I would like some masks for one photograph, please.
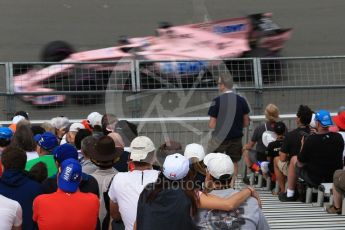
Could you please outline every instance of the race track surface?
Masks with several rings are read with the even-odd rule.
[[[284,56],[337,55],[343,55],[345,48],[344,43],[345,29],[342,25],[345,18],[344,12],[345,6],[345,1],[341,0],[326,1],[322,0],[267,0],[263,1],[251,0],[158,0],[88,0],[13,0],[9,1],[1,0],[0,7],[1,35],[0,40],[0,61],[38,61],[39,53],[44,45],[53,40],[64,40],[70,42],[78,50],[85,50],[113,46],[120,35],[137,36],[152,35],[159,22],[168,21],[174,24],[183,24],[203,21],[207,18],[211,20],[241,16],[252,13],[265,12],[273,12],[275,20],[281,26],[294,28],[293,38],[287,44]]]

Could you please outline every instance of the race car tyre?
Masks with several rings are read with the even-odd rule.
[[[43,49],[41,55],[41,61],[46,62],[57,62],[61,61],[65,59],[73,53],[75,52],[75,49],[68,43],[64,41],[55,41],[48,43]]]

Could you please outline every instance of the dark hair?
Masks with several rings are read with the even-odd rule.
[[[7,147],[9,144],[10,146],[11,140],[5,139],[1,139],[0,137],[0,147]]]
[[[80,129],[76,134],[74,142],[76,148],[79,150],[81,149],[81,143],[83,139],[87,137],[92,135],[92,132],[90,130],[86,129]]]
[[[36,149],[36,144],[30,125],[23,124],[19,126],[18,125],[20,122],[17,124],[17,128],[16,131],[13,136],[11,143],[11,145],[18,147],[24,150],[25,151],[35,151]]]
[[[29,177],[34,180],[40,183],[42,183],[48,176],[48,170],[46,164],[42,162],[38,162],[33,166],[32,167],[29,172]]]
[[[233,175],[227,174],[226,175],[222,175],[219,179],[214,178],[211,174],[212,182],[217,185],[229,187],[231,186],[232,176]]]
[[[31,130],[34,136],[37,134],[43,134],[45,131],[46,130],[42,127],[37,125],[33,125],[32,127],[31,125]]]
[[[191,206],[192,216],[194,216],[198,213],[199,198],[198,194],[194,187],[190,189],[187,182],[192,181],[190,172],[189,172],[186,177],[182,179],[177,181],[173,181],[168,179],[161,173],[158,178],[156,182],[150,185],[154,188],[152,188],[147,197],[146,202],[149,203],[153,202],[157,197],[159,193],[165,189],[170,188],[176,188],[176,186],[179,186],[184,192],[191,202]],[[146,189],[149,187],[145,188]]]
[[[284,122],[280,121],[279,121],[275,123],[274,126],[274,131],[277,135],[281,135],[285,134],[286,130],[286,126]]]
[[[26,153],[23,149],[13,146],[9,146],[2,152],[1,161],[6,171],[7,170],[24,170],[25,168],[26,163],[27,159]]]
[[[99,125],[94,125],[92,128],[93,134],[101,133],[103,136],[103,131],[101,126]]]
[[[115,124],[118,120],[116,116],[113,114],[104,114],[101,121],[102,129],[104,135],[108,135],[111,131],[107,130],[107,126],[113,124],[114,124],[114,127],[112,127],[113,131],[115,130]]]
[[[160,167],[162,167],[166,157],[169,155],[176,153],[181,153],[182,151],[182,147],[180,143],[173,140],[168,140],[159,147],[156,152],[156,157],[158,162],[157,162]]]
[[[300,118],[300,122],[304,125],[309,125],[311,121],[313,112],[308,106],[304,105],[300,105],[297,112],[297,117]]]

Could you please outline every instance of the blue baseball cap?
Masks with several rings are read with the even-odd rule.
[[[79,186],[80,182],[82,178],[82,168],[78,160],[70,158],[62,162],[60,168],[61,170],[58,176],[58,186],[62,191],[72,193],[76,192]]]
[[[45,132],[42,134],[36,134],[34,137],[35,140],[38,145],[44,149],[48,151],[52,150],[53,149],[58,145],[58,141],[56,136],[53,133],[49,132]]]
[[[0,127],[0,139],[10,140],[11,139],[13,135],[13,131],[10,128],[6,127]]]
[[[53,152],[54,157],[56,161],[60,164],[65,160],[71,158],[78,160],[78,154],[77,149],[72,145],[67,143],[62,145],[61,145],[54,149]]]
[[[320,123],[323,127],[327,127],[333,125],[332,119],[330,114],[329,111],[325,110],[320,110],[315,113],[315,121],[321,122]]]

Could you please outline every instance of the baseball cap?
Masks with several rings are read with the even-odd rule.
[[[188,159],[195,157],[198,158],[199,161],[201,161],[203,160],[205,156],[205,152],[203,146],[199,144],[193,143],[191,144],[189,144],[185,147],[184,156]]]
[[[284,134],[286,130],[286,126],[284,122],[280,121],[279,121],[275,123],[274,126],[274,132],[278,134]]]
[[[69,131],[72,132],[77,132],[81,129],[85,129],[85,126],[83,124],[79,123],[74,123],[69,127]]]
[[[45,132],[42,134],[36,134],[34,137],[35,140],[38,145],[44,149],[49,151],[56,147],[58,144],[57,138],[56,137],[53,133],[49,132]]]
[[[67,143],[62,145],[61,145],[54,149],[52,153],[53,154],[56,161],[60,164],[65,160],[69,158],[78,159],[78,154],[77,149],[72,145]]]
[[[6,127],[0,127],[0,139],[4,139],[9,140],[11,139],[13,135],[13,131],[10,128]]]
[[[22,120],[25,120],[25,117],[20,115],[17,115],[13,117],[12,122],[13,124],[17,124],[18,123]]]
[[[101,126],[102,117],[103,117],[100,113],[96,112],[94,112],[90,113],[87,117],[87,119],[92,127],[95,127],[93,126],[97,125]]]
[[[178,180],[182,179],[188,174],[189,170],[189,160],[184,156],[178,153],[174,153],[176,154],[168,155],[166,158],[163,165],[163,175],[167,178],[171,180]]]
[[[29,113],[25,111],[18,111],[14,113],[14,117],[15,116],[19,115],[24,117],[25,119],[29,120]]]
[[[56,117],[51,119],[50,124],[51,122],[52,126],[59,130],[68,127],[69,123],[70,123],[68,118],[67,117],[63,117],[59,116],[61,117]]]
[[[320,110],[315,113],[315,120],[319,122],[320,122],[320,123],[323,127],[327,127],[332,125],[333,124],[331,116],[329,112],[330,111],[324,110]]]
[[[146,158],[148,154],[149,153],[155,150],[155,147],[151,139],[145,136],[138,136],[131,142],[130,147],[131,150],[130,159],[138,162],[143,160],[146,159]]]
[[[82,176],[82,168],[78,160],[74,159],[66,159],[66,160],[62,162],[60,168],[61,170],[58,177],[58,187],[65,192],[69,192],[71,193],[76,192],[79,186]]]
[[[230,177],[234,172],[234,165],[231,159],[228,155],[220,153],[210,153],[205,156],[204,160],[204,163],[207,167],[208,172],[216,179],[221,179],[221,177],[223,177],[227,175]]]

